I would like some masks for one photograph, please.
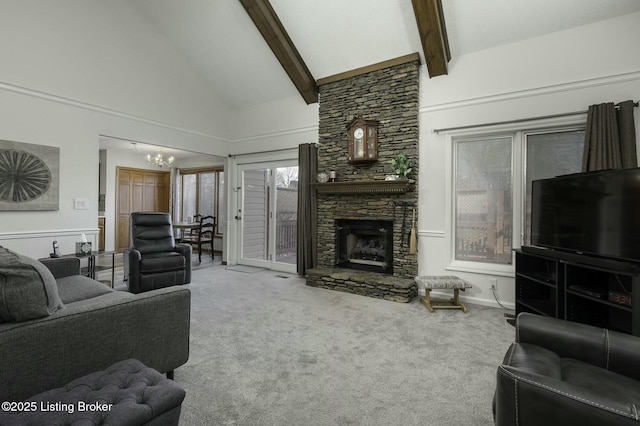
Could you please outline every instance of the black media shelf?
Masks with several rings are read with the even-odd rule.
[[[597,326],[640,336],[640,266],[623,262],[552,250],[524,247],[515,251],[516,255],[516,313],[529,312]],[[610,291],[620,294],[631,300],[631,306],[608,300]]]

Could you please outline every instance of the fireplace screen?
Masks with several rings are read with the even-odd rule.
[[[389,221],[365,220],[336,220],[336,263],[339,267],[391,274],[393,273],[393,223]]]

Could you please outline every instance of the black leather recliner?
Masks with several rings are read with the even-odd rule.
[[[516,343],[511,345],[497,373],[497,385],[494,400],[494,418],[497,426],[516,425],[573,426],[638,425],[640,417],[640,337],[633,336],[583,324],[521,312],[516,321]]]
[[[137,293],[170,286],[191,283],[191,263],[192,247],[187,244],[175,244],[172,222],[169,213],[153,212],[135,212],[130,215],[130,242],[131,248],[125,250],[123,254],[124,266],[124,277],[130,292]]]

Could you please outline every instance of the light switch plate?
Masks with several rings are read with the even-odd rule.
[[[74,198],[74,209],[77,210],[87,210],[89,207],[89,200],[86,198]]]

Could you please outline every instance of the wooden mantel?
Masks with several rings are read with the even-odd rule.
[[[334,194],[357,193],[363,194],[378,193],[403,193],[407,192],[410,184],[410,180],[391,180],[387,181],[383,180],[367,180],[363,181],[350,181],[338,182],[316,183],[311,185],[316,188],[318,193]]]

